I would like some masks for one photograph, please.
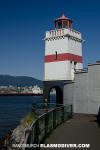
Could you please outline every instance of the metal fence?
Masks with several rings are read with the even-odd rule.
[[[47,112],[37,118],[33,123],[30,128],[30,130],[27,130],[26,133],[25,140],[24,144],[39,144],[43,142],[46,137],[50,134],[53,129],[54,129],[59,125],[65,121],[66,121],[71,118],[72,118],[72,105],[64,105],[66,106],[62,105],[52,104],[42,103],[44,104],[40,103],[40,104],[38,103],[36,107],[41,109],[45,108]],[[27,147],[22,149],[23,150],[33,150],[37,148],[31,148]],[[47,108],[51,109],[48,111],[47,111],[48,109]],[[39,146],[37,149],[40,149]]]

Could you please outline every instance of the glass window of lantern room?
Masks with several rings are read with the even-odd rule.
[[[61,29],[62,27],[62,22],[58,22],[58,29]]]
[[[68,23],[69,22],[65,21],[63,23],[63,28],[68,28]]]

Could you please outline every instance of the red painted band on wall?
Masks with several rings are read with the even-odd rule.
[[[70,53],[64,53],[62,54],[58,54],[57,57],[54,53],[54,55],[46,55],[45,58],[45,63],[53,62],[60,61],[64,61],[68,60],[76,62],[82,63],[82,56],[75,55]]]

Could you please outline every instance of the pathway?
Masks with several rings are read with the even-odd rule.
[[[93,115],[89,115],[75,114],[73,117],[73,119],[71,119],[68,121],[57,127],[50,135],[45,141],[45,144],[76,144],[90,144],[90,148],[87,149],[91,150],[100,150],[100,129],[96,121],[96,117]],[[62,150],[66,149],[64,150],[68,149],[71,150],[71,148],[61,148],[58,150],[64,149]],[[80,148],[78,150],[81,149],[79,150],[84,150],[84,148]],[[50,150],[50,148],[46,148],[46,150]],[[52,150],[54,149],[56,148],[52,148]],[[75,149],[77,150],[78,149],[74,148]],[[85,148],[86,149],[88,148]]]

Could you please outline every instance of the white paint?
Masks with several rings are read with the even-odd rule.
[[[57,50],[57,54],[69,53],[74,54],[80,56],[82,56],[82,46],[81,41],[82,43],[81,34],[82,33],[73,30],[71,29],[60,29],[58,30],[47,31],[46,33],[45,42],[45,56],[50,55],[54,55]],[[54,80],[73,80],[74,78],[74,69],[82,69],[83,67],[82,63],[77,63],[75,67],[73,61],[71,65],[71,62],[67,60],[68,61],[63,61],[53,62],[45,63],[45,67],[44,78],[45,81]]]
[[[71,80],[72,79],[71,76],[71,72],[69,71],[70,69],[70,64],[69,63],[71,62],[67,61],[59,61],[61,62],[57,62],[45,63],[45,79],[46,81],[51,80]]]
[[[46,45],[45,46],[45,55],[50,55],[55,54],[55,52],[56,50],[58,54],[67,53],[68,53],[68,37],[63,38],[65,39],[59,39],[61,38],[57,39],[52,40],[52,39],[48,41],[48,40],[45,41]]]
[[[81,33],[72,29],[68,28],[63,28],[65,29],[60,29],[54,30],[46,31],[46,35],[45,39],[55,37],[66,35],[69,35],[75,37],[79,39],[81,39]]]

